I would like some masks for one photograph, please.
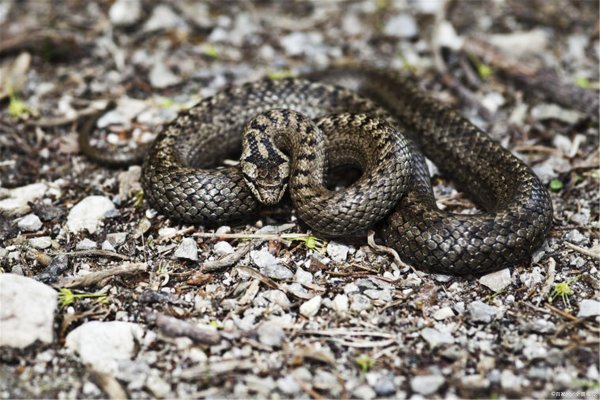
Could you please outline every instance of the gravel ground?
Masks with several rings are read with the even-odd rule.
[[[289,1],[219,2],[121,0],[111,1],[7,1],[0,3],[0,116],[0,398],[191,398],[398,398],[461,397],[598,398],[600,313],[599,240],[598,60],[600,53],[598,4],[591,1],[516,1],[474,2],[453,1],[293,2]],[[556,220],[543,247],[523,264],[479,278],[425,274],[400,263],[362,238],[325,242],[307,234],[288,204],[262,212],[246,224],[215,229],[177,224],[147,207],[139,184],[140,168],[111,169],[92,163],[79,153],[76,134],[86,119],[112,102],[116,106],[98,119],[97,141],[127,149],[151,140],[159,127],[187,107],[225,86],[268,76],[275,79],[350,61],[363,62],[411,72],[426,91],[464,114],[533,168],[551,191]],[[433,177],[440,206],[459,212],[475,212],[473,205],[442,176]]]

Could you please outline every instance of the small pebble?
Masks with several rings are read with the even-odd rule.
[[[384,27],[384,33],[389,36],[392,36],[402,38],[410,38],[416,36],[418,32],[418,28],[416,22],[412,16],[404,14],[400,14],[389,19]]]
[[[479,280],[480,283],[495,292],[499,292],[511,284],[511,277],[510,270],[507,268],[482,276]]]
[[[97,243],[89,239],[85,238],[77,243],[76,248],[76,250],[87,250],[96,249],[97,247]]]
[[[67,227],[71,233],[75,233],[86,230],[91,234],[95,233],[100,226],[101,222],[107,217],[114,216],[117,211],[113,203],[109,198],[102,196],[88,196],[82,200],[71,209],[67,218]]]
[[[472,320],[487,323],[491,322],[497,314],[499,310],[497,307],[488,305],[480,301],[476,301],[469,304],[468,307]]]
[[[434,393],[444,384],[445,380],[443,376],[439,375],[425,375],[423,376],[417,376],[411,379],[410,383],[411,389],[415,392],[426,396],[430,395]]]
[[[42,236],[40,237],[36,237],[29,239],[29,244],[33,247],[39,249],[45,249],[49,248],[52,244],[52,239],[48,236]]]
[[[427,341],[432,348],[442,344],[453,344],[454,340],[453,336],[447,332],[442,332],[436,329],[432,328],[425,328],[420,332],[420,336]]]
[[[29,214],[24,217],[18,222],[18,226],[21,231],[29,232],[38,231],[42,227],[42,223],[40,219],[37,215],[33,214]]]
[[[198,261],[198,251],[196,241],[192,238],[183,238],[180,243],[174,254],[175,257],[178,258],[188,259],[194,261]]]
[[[115,26],[131,26],[140,20],[142,8],[140,0],[116,0],[109,10],[109,16],[111,23]]]
[[[349,309],[349,303],[348,296],[344,294],[339,294],[337,295],[336,295],[332,302],[332,307],[334,310],[338,315],[338,316],[342,316],[346,315]]]
[[[321,306],[322,302],[322,296],[316,296],[311,299],[303,303],[300,307],[300,314],[307,318],[311,318],[315,316],[318,312]]]
[[[214,246],[214,253],[220,256],[223,256],[231,254],[235,251],[231,244],[225,241],[218,241]]]
[[[127,237],[127,233],[125,232],[119,232],[117,233],[110,233],[106,235],[106,240],[115,248],[125,243]]]
[[[260,342],[268,346],[279,347],[281,346],[281,344],[285,337],[285,333],[281,325],[276,322],[268,321],[261,324],[257,330],[258,337]]]
[[[328,243],[326,251],[329,257],[333,260],[337,262],[342,262],[346,261],[349,250],[348,246],[332,241]]]
[[[579,318],[583,318],[600,315],[600,301],[595,300],[585,299],[580,302],[579,306],[579,310],[577,316]]]
[[[442,320],[453,317],[455,315],[454,312],[451,307],[447,306],[446,306],[442,308],[433,313],[433,318],[437,320]]]

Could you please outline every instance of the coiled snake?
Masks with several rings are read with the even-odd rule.
[[[530,168],[461,116],[427,95],[408,79],[389,71],[344,68],[327,70],[307,77],[321,82],[304,79],[264,80],[225,89],[181,114],[161,131],[144,160],[142,182],[146,196],[151,205],[170,217],[192,223],[213,224],[248,216],[260,206],[259,199],[269,204],[278,201],[289,181],[291,196],[301,218],[316,231],[338,235],[356,231],[376,222],[386,244],[397,250],[401,257],[416,267],[441,273],[460,274],[479,274],[514,265],[528,256],[541,245],[552,222],[552,205],[548,192]],[[428,157],[485,211],[476,215],[454,214],[440,210],[436,204],[424,155]],[[358,181],[340,192],[330,192],[323,183],[327,168],[359,164],[363,174]],[[245,129],[245,148],[240,167],[209,169],[226,156],[239,150]],[[105,162],[107,157],[90,150],[88,144],[83,150],[91,157]],[[323,82],[339,83],[351,86],[355,91]]]

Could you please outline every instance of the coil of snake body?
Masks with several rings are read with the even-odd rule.
[[[258,210],[261,195],[266,203],[276,202],[287,185],[300,217],[315,231],[338,235],[355,231],[375,222],[385,243],[396,250],[402,259],[420,269],[449,274],[479,274],[512,266],[530,256],[543,242],[553,218],[552,205],[547,190],[530,168],[471,123],[422,91],[410,79],[390,71],[342,68],[334,68],[300,79],[264,80],[225,89],[181,114],[158,135],[144,161],[142,183],[147,198],[152,206],[169,217],[190,223],[213,224],[242,218]],[[450,213],[437,208],[425,157],[429,158],[483,209],[481,213],[470,215]],[[330,192],[323,183],[328,168],[358,163],[363,173],[360,179],[342,192]],[[239,151],[244,129],[246,136],[242,167],[208,169],[226,156]],[[87,147],[88,156],[106,162],[106,157],[91,153]],[[329,83],[341,84],[351,89]]]

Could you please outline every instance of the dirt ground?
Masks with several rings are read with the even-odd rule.
[[[385,0],[340,2],[272,1],[3,0],[0,4],[0,344],[0,398],[8,398],[546,398],[598,398],[600,389],[599,164],[598,110],[599,10],[596,1],[434,1]],[[467,277],[428,274],[404,265],[360,237],[327,242],[313,236],[297,220],[289,202],[262,212],[241,225],[210,228],[180,224],[149,208],[139,184],[140,167],[110,168],[90,161],[78,150],[77,133],[91,116],[101,112],[94,143],[110,152],[125,151],[148,141],[179,112],[224,87],[265,77],[278,79],[320,69],[339,62],[358,62],[410,73],[423,89],[458,111],[531,166],[551,192],[555,221],[544,245],[525,262],[491,275]],[[473,204],[432,167],[439,206],[458,212],[474,212]]]

